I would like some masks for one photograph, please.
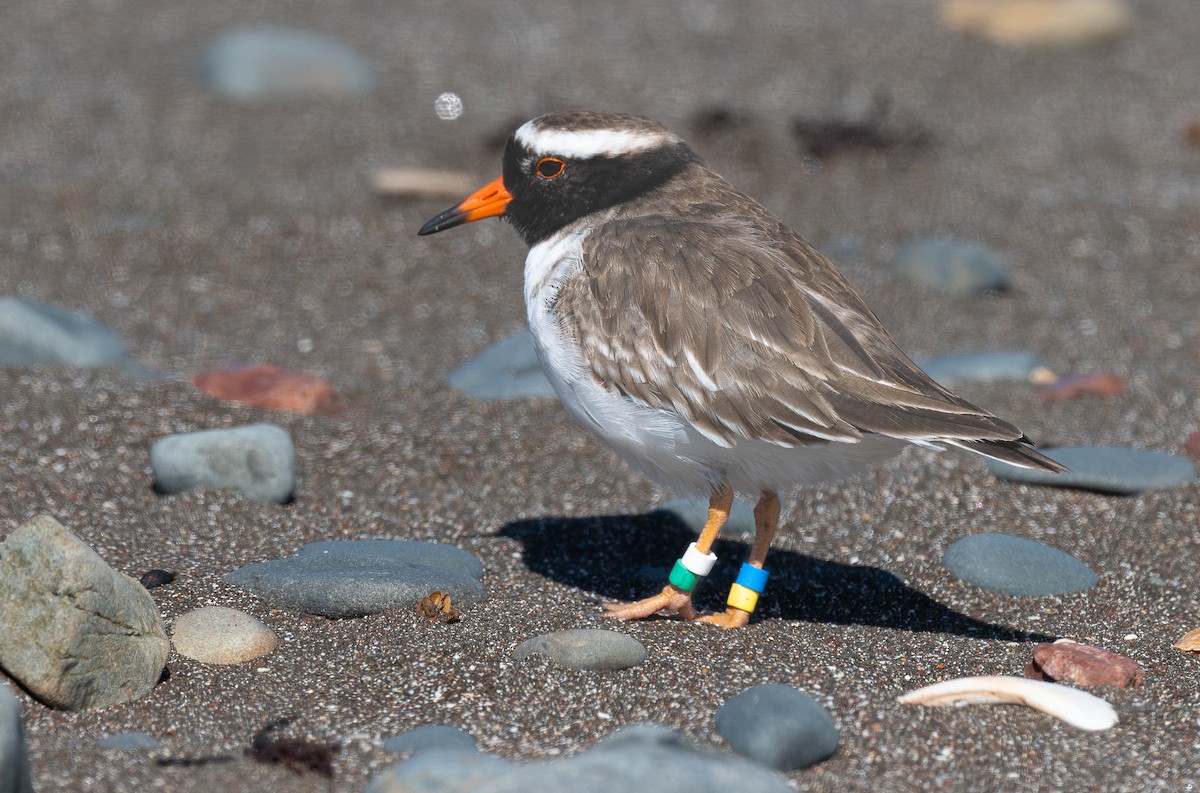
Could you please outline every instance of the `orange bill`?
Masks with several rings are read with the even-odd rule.
[[[439,214],[424,224],[417,234],[424,235],[436,233],[462,224],[486,218],[503,215],[506,207],[512,197],[505,188],[502,176],[478,190],[463,201]]]

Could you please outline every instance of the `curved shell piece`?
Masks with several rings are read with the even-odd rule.
[[[1116,712],[1108,702],[1084,691],[1052,683],[1010,676],[976,676],[945,681],[908,692],[897,699],[900,703],[938,706],[983,703],[1005,703],[1022,704],[1044,712],[1083,730],[1096,731],[1108,729],[1119,721]]]

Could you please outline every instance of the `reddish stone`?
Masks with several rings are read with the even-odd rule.
[[[1125,387],[1125,382],[1115,374],[1106,372],[1099,373],[1071,374],[1060,376],[1053,382],[1038,388],[1039,396],[1045,400],[1059,400],[1076,398],[1082,396],[1112,396],[1122,393]]]
[[[219,399],[257,407],[311,415],[336,415],[345,409],[329,382],[309,374],[291,371],[269,364],[248,364],[199,373],[193,377],[192,384],[206,393]]]
[[[1066,681],[1082,686],[1109,685],[1120,687],[1138,687],[1143,681],[1143,671],[1137,663],[1129,658],[1104,649],[1069,641],[1060,641],[1053,643],[1039,644],[1034,647],[1032,660],[1025,670],[1025,676],[1032,679],[1055,682]]]
[[[1195,459],[1200,460],[1200,429],[1191,434],[1185,442],[1184,447],[1186,453]]]

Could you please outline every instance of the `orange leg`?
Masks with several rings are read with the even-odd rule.
[[[761,570],[777,529],[781,510],[780,502],[777,493],[764,490],[754,510],[756,529],[755,536],[750,555],[746,563]],[[744,626],[748,623],[750,612],[730,605],[725,612],[708,615],[698,618],[703,622],[714,624],[726,629]]]
[[[645,618],[664,610],[678,613],[684,620],[694,620],[699,616],[691,604],[691,594],[669,583],[660,593],[644,600],[626,604],[605,604],[606,616],[624,620]],[[723,484],[711,494],[707,520],[696,542],[697,550],[703,554],[707,554],[727,520],[733,503],[733,491],[727,484]]]

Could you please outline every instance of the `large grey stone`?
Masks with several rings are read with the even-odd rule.
[[[166,662],[170,647],[156,605],[139,582],[110,568],[92,549],[49,516],[38,516],[16,530],[0,546],[0,666],[40,700],[55,708],[74,709],[105,707],[144,696],[156,685]]]
[[[437,749],[448,749],[477,751],[478,747],[474,738],[463,730],[448,724],[424,724],[387,739],[381,744],[384,751],[399,753],[412,753]]]
[[[451,387],[469,397],[484,400],[505,400],[533,398],[552,398],[556,395],[539,362],[532,337],[527,329],[491,345],[461,365],[448,375],[447,381]]]
[[[788,771],[805,767],[824,760],[833,754],[839,744],[840,734],[829,712],[807,694],[787,685],[770,684],[754,686],[729,698],[716,713],[716,730],[736,752],[777,770]]]
[[[596,670],[623,669],[641,664],[646,659],[647,653],[645,647],[633,637],[613,631],[600,629],[571,629],[537,636],[523,642],[516,647],[513,653],[514,660],[522,660],[533,655],[543,655],[564,667]]]
[[[986,351],[954,353],[918,361],[919,367],[935,381],[945,384],[978,381],[1013,380],[1027,381],[1037,369],[1044,367],[1044,363],[1033,353],[1022,350],[992,350]]]
[[[489,779],[509,771],[513,766],[503,759],[468,748],[436,748],[422,751],[406,761],[390,766],[370,782],[364,793],[473,793],[485,785]]]
[[[260,423],[237,427],[171,435],[155,443],[151,450],[150,459],[155,478],[155,487],[160,493],[173,494],[197,487],[238,491],[250,498],[283,503],[291,499],[295,486],[295,456],[291,438],[285,430],[273,424]]]
[[[920,285],[930,287],[951,295],[966,296],[1002,291],[1007,288],[1009,281],[1008,268],[994,253],[976,245],[945,239],[915,239],[902,246],[896,255],[897,267],[911,280]]]
[[[32,793],[32,776],[21,717],[21,710],[19,701],[6,684],[0,682],[0,793]]]
[[[1056,474],[1022,468],[995,460],[987,460],[988,469],[996,476],[1009,481],[1089,490],[1099,492],[1126,495],[1154,489],[1167,489],[1185,486],[1197,480],[1196,465],[1188,458],[1163,451],[1150,449],[1097,446],[1081,446],[1043,449],[1043,454],[1068,467],[1069,471]]]
[[[250,590],[273,605],[290,610],[336,618],[360,616],[413,605],[436,590],[449,595],[454,605],[481,602],[486,598],[480,579],[484,570],[480,561],[470,553],[455,546],[429,542],[391,540],[327,541],[311,543],[301,547],[294,556],[253,564],[238,569],[225,576],[227,581]]]
[[[1005,534],[988,532],[963,537],[949,546],[943,556],[943,565],[961,581],[1003,594],[1022,596],[1048,596],[1085,590],[1098,583],[1098,576],[1090,567],[1067,553],[1035,541]]]
[[[90,317],[56,307],[14,297],[0,297],[0,367],[17,367],[43,365],[97,367],[121,364],[126,359],[126,349],[120,338],[105,326]]]

